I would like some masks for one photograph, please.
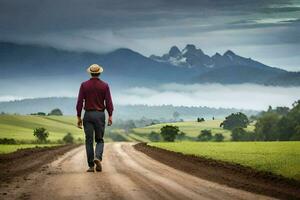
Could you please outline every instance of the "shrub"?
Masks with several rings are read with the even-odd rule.
[[[71,133],[67,133],[63,138],[63,141],[67,144],[73,144],[74,142],[74,138],[72,134]]]
[[[202,122],[206,120],[203,118],[199,118],[198,116],[197,121],[198,122]]]
[[[52,110],[51,111],[48,115],[51,115],[62,116],[63,114],[61,110],[57,108],[56,108]]]
[[[199,137],[197,137],[199,141],[210,141],[212,139],[212,135],[211,130],[201,130],[201,133],[197,136]]]
[[[219,133],[218,133],[214,135],[214,140],[217,142],[221,142],[225,139],[224,138],[223,134]]]
[[[184,139],[186,135],[185,133],[181,131],[177,136],[176,139],[180,140],[184,140]]]
[[[160,139],[160,134],[154,131],[150,131],[152,132],[149,134],[149,137],[150,141],[151,141],[155,142],[160,141],[161,137]]]
[[[46,142],[47,139],[49,135],[49,133],[45,128],[41,127],[40,128],[36,128],[33,132],[34,132],[33,135],[37,138],[39,142]]]
[[[163,127],[159,130],[161,130],[160,134],[162,137],[164,141],[166,141],[173,142],[178,134],[179,132],[179,128],[177,126],[167,125]]]
[[[0,138],[0,144],[16,144],[17,143],[15,139],[11,138]]]

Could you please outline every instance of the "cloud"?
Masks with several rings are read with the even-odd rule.
[[[300,94],[300,87],[286,87],[264,86],[252,84],[232,85],[210,84],[199,84],[185,85],[172,83],[174,84],[166,84],[156,88],[133,88],[123,91],[116,92],[114,99],[117,104],[125,105],[130,104],[164,105],[187,106],[199,106],[218,107],[248,109],[261,110],[265,109],[270,105],[275,107],[278,106],[291,106],[294,101],[299,100]]]
[[[64,49],[80,51],[107,52],[120,47],[127,47],[147,55],[165,53],[169,47],[174,45],[183,46],[188,43],[193,43],[202,48],[207,49],[212,55],[217,51],[224,51],[228,49],[232,49],[254,59],[258,55],[260,60],[272,59],[260,56],[269,52],[268,45],[276,45],[279,50],[288,52],[292,48],[279,46],[282,45],[298,45],[297,51],[300,51],[299,28],[299,5],[289,0],[221,0],[158,0],[148,1],[132,0],[128,1],[120,0],[88,0],[88,2],[79,0],[70,1],[43,1],[33,0],[21,1],[1,0],[0,5],[0,41],[9,41],[21,43],[42,44]],[[300,68],[294,64],[289,64],[279,66],[295,70]],[[247,46],[256,45],[258,52],[247,51]],[[290,56],[286,55],[279,63],[284,63]],[[268,62],[272,65],[277,66],[277,62]],[[271,48],[275,51],[278,49]]]

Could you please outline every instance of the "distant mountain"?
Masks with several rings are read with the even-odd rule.
[[[93,63],[98,63],[104,66],[104,75],[106,79],[113,80],[120,83],[120,85],[139,85],[155,83],[162,83],[178,81],[178,74],[185,74],[188,76],[183,76],[181,80],[189,80],[189,76],[193,73],[187,69],[180,69],[170,64],[166,63],[157,62],[129,49],[122,48],[105,54],[99,54],[87,52],[74,52],[62,50],[44,46],[29,45],[25,45],[3,42],[0,45],[0,78],[12,78],[12,73],[14,78],[19,77],[25,77],[29,78],[33,77],[49,77],[53,78],[61,76],[65,77],[64,82],[71,80],[78,79],[87,78],[86,68]]]
[[[146,57],[137,52],[123,48],[107,53],[76,52],[57,49],[45,46],[29,45],[19,44],[4,42],[0,42],[0,87],[6,84],[11,86],[10,90],[14,89],[10,83],[11,82],[15,84],[21,78],[23,83],[28,83],[33,80],[37,79],[48,80],[47,84],[68,85],[74,86],[87,78],[86,69],[91,63],[99,63],[104,66],[103,78],[114,84],[122,87],[127,86],[154,86],[158,84],[171,82],[184,83],[221,83],[225,84],[238,83],[251,83],[281,85],[300,85],[300,73],[288,72],[278,68],[270,67],[249,58],[245,58],[238,55],[231,51],[228,51],[222,55],[218,53],[210,57],[194,45],[188,44],[184,49],[180,50],[174,45],[168,53],[161,56],[154,56]]]
[[[191,77],[191,82],[200,83],[219,83],[228,84],[249,83],[253,83],[269,85],[300,85],[300,73],[292,72],[288,72],[282,69],[271,67],[254,60],[240,56],[229,50],[222,55],[218,53],[210,57],[204,53],[201,49],[197,49],[195,45],[188,44],[184,49],[180,50],[175,46],[171,47],[168,53],[167,53],[162,56],[151,55],[149,58],[162,63],[168,63],[181,68],[187,68],[198,71],[200,74]]]
[[[194,107],[165,105],[161,106],[134,105],[133,105],[115,105],[114,117],[120,119],[126,120],[131,119],[139,119],[144,117],[154,119],[164,118],[165,119],[169,119],[173,118],[173,113],[176,111],[180,113],[180,118],[188,119],[192,119],[194,120],[198,117],[212,118],[213,116],[217,118],[223,118],[234,112],[238,112],[240,111],[248,115],[254,115],[258,113],[258,111],[252,110],[245,110],[230,108],[220,108],[200,107],[192,106]],[[4,102],[0,102],[0,115],[2,111],[3,112],[12,114],[16,113],[21,114],[27,114],[41,112],[49,113],[52,109],[56,108],[60,108],[65,115],[72,115],[76,116],[75,108],[76,102],[76,98],[56,97],[52,97],[50,98],[43,98],[27,99],[14,101]]]

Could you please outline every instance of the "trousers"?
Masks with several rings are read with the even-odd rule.
[[[85,142],[87,158],[88,166],[93,168],[94,164],[94,159],[97,159],[102,160],[103,151],[104,147],[104,142],[103,138],[105,129],[105,113],[102,111],[86,111],[84,115],[83,121],[83,125],[85,134]],[[94,140],[96,144],[96,147],[94,151],[94,148]]]

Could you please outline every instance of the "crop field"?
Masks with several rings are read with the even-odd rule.
[[[12,138],[19,141],[29,142],[37,139],[33,135],[33,131],[35,128],[42,127],[46,128],[49,133],[49,137],[48,138],[51,142],[55,142],[62,139],[70,131],[75,139],[84,139],[84,130],[76,127],[77,119],[75,116],[43,116],[21,115],[0,115],[0,138]],[[105,140],[106,142],[114,141],[114,139],[129,141],[135,141],[132,137],[128,137],[128,135],[124,133],[124,129],[115,129],[110,127],[106,127]]]
[[[0,115],[0,138],[13,138],[17,140],[35,140],[35,137],[33,135],[33,131],[35,128],[42,127],[46,128],[50,134],[48,140],[58,140],[63,138],[65,134],[69,132],[72,133],[75,139],[79,138],[83,139],[84,133],[83,135],[83,130],[78,129],[76,126],[76,117],[70,116],[42,116],[20,115]]]
[[[225,140],[229,140],[231,136],[230,137],[231,132],[220,127],[220,123],[224,120],[206,120],[208,121],[201,122],[197,122],[191,121],[185,122],[165,123],[148,126],[141,128],[137,128],[133,129],[134,133],[141,135],[142,134],[149,134],[151,131],[160,132],[160,128],[161,128],[166,125],[171,125],[178,126],[180,130],[187,134],[185,135],[189,137],[195,138],[199,135],[201,130],[207,129],[211,130],[213,135],[217,133],[222,133],[225,138]],[[250,131],[254,129],[254,125],[250,125],[245,129]]]
[[[180,152],[184,154],[200,156],[229,162],[238,163],[242,165],[251,167],[257,170],[272,172],[290,178],[300,180],[300,142],[225,142],[221,143],[211,142],[176,142],[172,143],[162,142],[150,143],[149,145],[165,149],[176,152]]]
[[[46,147],[55,146],[58,144],[26,144],[14,145],[0,144],[0,154],[4,154],[14,152],[18,150],[18,149],[22,149],[38,147]]]

